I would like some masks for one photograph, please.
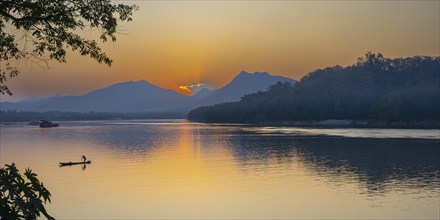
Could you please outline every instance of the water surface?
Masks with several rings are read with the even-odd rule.
[[[440,215],[440,130],[382,129],[318,129],[275,127],[261,127],[238,125],[211,125],[187,122],[183,120],[145,120],[139,121],[109,121],[65,122],[58,128],[44,129],[23,124],[1,125],[0,158],[2,164],[15,162],[20,170],[30,166],[52,193],[52,203],[47,206],[49,213],[58,219],[124,218],[233,218],[262,219],[299,218],[303,219],[350,218],[387,218],[400,219],[429,218],[438,219]],[[79,161],[83,153],[91,160],[93,164],[85,166],[57,167],[60,161]]]

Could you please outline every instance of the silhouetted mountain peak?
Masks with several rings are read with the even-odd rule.
[[[263,71],[265,72],[256,72],[250,73],[245,71],[241,71],[233,80],[224,87],[237,86],[245,86],[250,83],[255,85],[257,87],[263,84],[267,81],[271,81],[272,82],[268,85],[276,83],[278,81],[289,81],[293,84],[297,83],[296,82],[295,80],[288,78],[280,76],[272,75],[270,73]]]
[[[141,80],[137,81],[130,81],[117,83],[112,85],[106,88],[131,88],[136,87],[134,88],[145,87],[152,87],[150,86],[156,87],[156,86],[144,80]]]
[[[259,91],[265,91],[269,86],[274,84],[278,82],[290,82],[292,85],[296,83],[296,81],[292,79],[284,77],[278,76],[273,76],[266,72],[258,72],[250,73],[245,71],[241,71],[234,79],[226,85],[218,90],[212,91],[210,95],[203,99],[202,100],[203,105],[207,105],[225,102],[239,101],[242,96]]]
[[[252,73],[250,72],[242,71],[233,79],[253,78],[258,77],[271,77],[272,75],[267,72],[263,71],[265,72],[252,72]]]
[[[242,70],[237,76],[244,75],[249,75],[250,73],[246,71]]]
[[[164,89],[154,85],[144,80],[138,81],[130,81],[118,83],[102,88],[86,94],[83,96],[106,96],[106,98],[115,97],[115,96],[122,97],[126,97],[141,96],[147,94],[157,94],[163,91],[174,92],[170,90]]]

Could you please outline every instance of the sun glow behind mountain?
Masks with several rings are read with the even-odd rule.
[[[193,88],[201,87],[205,85],[202,83],[197,83],[195,84],[187,85],[183,85],[179,86],[179,90],[178,90],[181,94],[188,95],[193,95],[194,91],[193,93]]]

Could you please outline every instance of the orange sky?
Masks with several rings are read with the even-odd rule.
[[[56,94],[71,95],[78,95],[119,82],[133,80],[145,80],[162,87],[175,90],[181,85],[190,85],[198,82],[217,87],[223,86],[242,70],[251,71],[265,71],[278,75],[299,79],[310,71],[328,66],[352,64],[367,51],[380,52],[387,57],[402,57],[418,55],[440,56],[440,1],[310,1],[133,1],[122,1],[139,5],[140,9],[136,12],[132,22],[122,24],[120,29],[123,34],[119,35],[116,43],[107,43],[102,46],[114,61],[112,67],[99,64],[87,57],[81,57],[73,52],[68,55],[68,63],[50,62],[50,69],[43,71],[38,67],[24,61],[17,63],[21,69],[20,77],[8,81],[8,85],[14,93],[13,97],[1,96],[1,101],[16,100],[32,96],[44,97]],[[96,36],[96,30],[84,30],[82,36],[91,37]]]

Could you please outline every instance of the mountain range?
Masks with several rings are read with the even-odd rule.
[[[33,97],[17,102],[0,102],[0,110],[39,111],[46,111],[99,112],[188,112],[196,107],[234,101],[239,101],[242,96],[259,91],[266,91],[270,85],[280,82],[288,82],[295,85],[295,80],[284,77],[272,75],[266,72],[258,72],[250,73],[242,71],[230,82],[220,89],[211,90],[203,88],[192,96],[186,96],[178,93],[172,90],[162,88],[145,81],[131,81],[119,83],[78,96],[64,96],[58,95],[43,99]]]

